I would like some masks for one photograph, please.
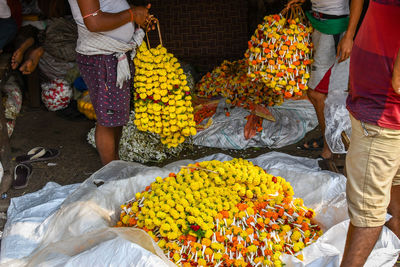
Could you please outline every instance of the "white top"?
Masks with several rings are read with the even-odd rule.
[[[11,12],[9,6],[7,4],[7,0],[0,0],[0,18],[7,18],[11,17]]]
[[[350,13],[349,6],[349,0],[311,0],[312,4],[312,10],[318,12],[331,15],[347,15]]]
[[[114,30],[103,32],[102,33],[114,39],[127,43],[131,41],[133,36],[134,30],[134,23],[128,23]],[[99,0],[100,4],[100,8],[103,12],[112,13],[117,13],[130,8],[130,7],[126,0]],[[69,2],[73,16],[78,26],[86,27],[83,21],[83,18],[78,5],[77,0],[69,0]],[[80,39],[82,37],[78,37],[78,44]]]

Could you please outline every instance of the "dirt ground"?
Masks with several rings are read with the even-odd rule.
[[[92,146],[87,143],[86,138],[88,131],[95,125],[94,121],[89,120],[83,117],[78,119],[71,120],[54,112],[50,112],[44,107],[33,109],[24,105],[16,121],[16,125],[11,140],[11,150],[13,158],[26,153],[31,149],[39,146],[47,148],[55,148],[60,150],[60,155],[55,159],[45,162],[32,163],[33,171],[29,181],[29,185],[24,189],[16,190],[11,188],[7,193],[7,199],[0,200],[6,207],[11,197],[16,197],[39,190],[47,183],[51,181],[63,185],[77,183],[81,183],[102,166],[97,152]],[[226,150],[202,147],[194,147],[194,150],[186,149],[177,158],[170,158],[158,164],[151,165],[163,166],[169,163],[182,159],[197,159],[210,154],[219,153],[223,153],[228,154],[234,157],[252,158],[272,150],[266,149],[255,148],[244,150]],[[295,144],[276,150],[281,152],[299,156],[312,157],[318,156],[318,152],[305,151],[295,148],[300,144]],[[306,137],[319,135],[319,130],[315,129],[306,136]],[[3,219],[0,219],[0,231],[2,230],[6,219],[3,212]]]

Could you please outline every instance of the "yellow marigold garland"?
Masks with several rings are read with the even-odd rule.
[[[319,227],[310,223],[315,214],[313,210],[304,206],[302,199],[293,198],[294,193],[292,187],[285,179],[268,174],[261,168],[244,159],[234,159],[226,162],[214,161],[200,162],[183,167],[177,174],[172,173],[164,179],[159,177],[141,193],[137,193],[134,199],[121,206],[122,211],[117,226],[133,226],[145,230],[158,244],[164,251],[165,255],[175,263],[184,266],[267,266],[282,266],[281,257],[284,252],[302,259],[301,250],[316,240],[322,233]]]
[[[144,41],[139,48],[134,61],[136,67],[134,80],[135,94],[134,102],[135,112],[135,118],[134,122],[140,131],[149,131],[158,134],[161,138],[161,142],[169,147],[175,147],[184,142],[187,137],[196,134],[192,103],[190,93],[190,89],[187,85],[186,76],[177,60],[171,53],[167,53],[166,48],[160,45],[155,48],[148,49]]]

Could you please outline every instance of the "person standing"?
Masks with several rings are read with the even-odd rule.
[[[312,36],[314,47],[313,57],[314,61],[311,67],[310,79],[308,83],[309,90],[307,92],[309,98],[315,109],[322,134],[322,137],[308,141],[300,148],[313,150],[323,148],[320,156],[322,160],[327,160],[332,158],[332,153],[325,139],[325,131],[326,125],[324,112],[325,102],[333,79],[338,86],[343,86],[343,91],[347,89],[349,73],[349,57],[352,50],[353,40],[362,10],[363,4],[363,0],[352,0],[349,8],[349,0],[311,0],[312,6],[312,10],[306,13],[314,29]],[[288,2],[287,8],[294,5],[304,4],[305,0],[292,0]]]
[[[77,54],[77,62],[82,76],[89,89],[89,93],[97,118],[95,137],[96,145],[102,164],[105,165],[113,160],[119,159],[119,144],[122,133],[122,127],[128,122],[129,116],[130,93],[132,88],[134,68],[132,59],[135,55],[135,50],[142,42],[144,35],[143,29],[135,30],[134,23],[143,26],[149,16],[148,11],[151,5],[141,6],[130,6],[126,0],[69,0],[73,16],[78,26]]]
[[[388,226],[400,239],[400,0],[371,0],[366,15],[356,38],[351,56],[350,75],[350,91],[347,100],[347,107],[351,115],[352,131],[349,150],[346,158],[347,180],[347,185],[346,189],[350,222],[341,267],[355,267],[364,265],[381,232],[383,225]],[[387,211],[392,216],[390,220],[385,222]]]

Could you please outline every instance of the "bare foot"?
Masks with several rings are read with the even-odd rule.
[[[27,75],[32,73],[36,68],[41,56],[43,55],[44,51],[42,47],[37,47],[39,48],[34,49],[28,56],[27,60],[23,63],[19,69],[23,74]]]
[[[21,45],[13,54],[11,61],[11,65],[12,69],[16,69],[19,66],[23,59],[25,51],[31,46],[34,44],[34,40],[31,36],[30,38],[26,39]]]

